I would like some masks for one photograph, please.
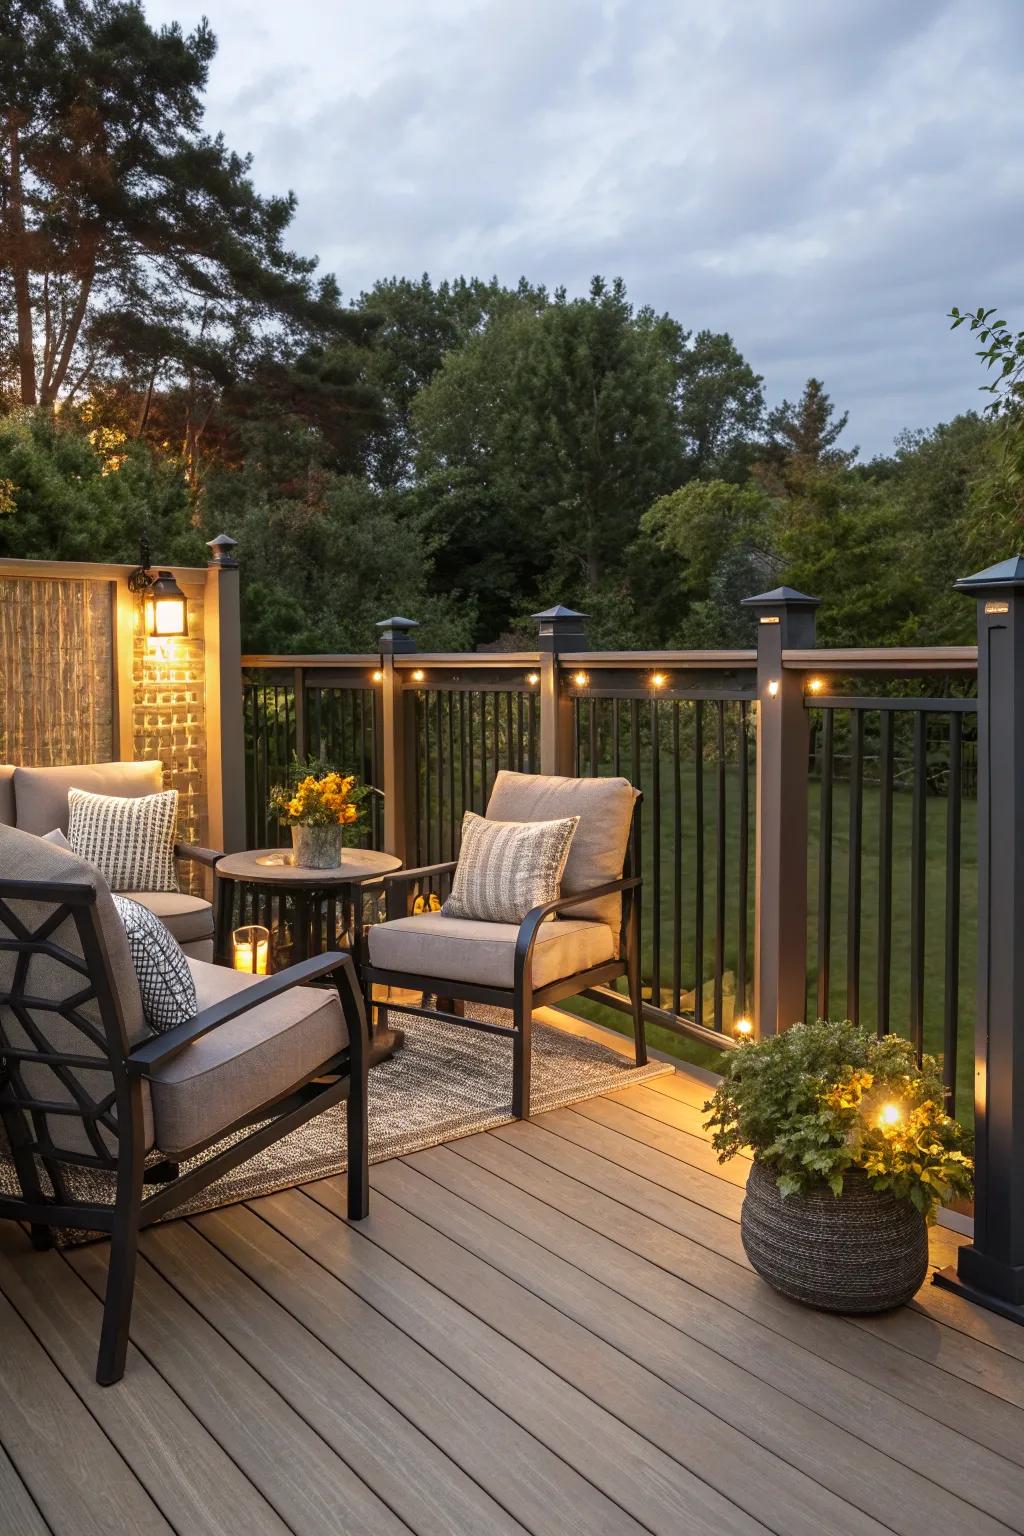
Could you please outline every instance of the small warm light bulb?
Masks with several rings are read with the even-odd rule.
[[[746,1017],[741,1017],[734,1022],[733,1029],[734,1034],[740,1039],[747,1039],[751,1037],[753,1033],[753,1021]]]
[[[412,680],[417,683],[422,683],[425,679],[425,672],[421,669],[415,669],[412,673]]]
[[[574,674],[573,682],[577,688],[587,688],[589,681],[589,677],[587,673],[581,671]]]
[[[664,673],[657,672],[652,675],[650,681],[652,687],[656,689],[663,687],[667,682],[667,677]]]
[[[821,693],[825,687],[825,682],[823,678],[819,677],[813,677],[808,680],[807,687],[809,693],[817,695]]]
[[[891,1127],[899,1123],[902,1118],[902,1108],[894,1102],[888,1102],[882,1106],[879,1115],[879,1122],[882,1127]]]
[[[383,681],[383,670],[378,669],[373,672],[373,680],[375,683],[379,683]]]
[[[539,673],[535,672],[530,672],[527,676],[526,680],[529,685],[535,686],[539,683],[540,679]]]
[[[778,695],[779,689],[779,681],[774,679],[769,681],[767,686],[767,690],[769,697],[774,698]]]

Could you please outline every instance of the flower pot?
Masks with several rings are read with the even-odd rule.
[[[806,1195],[794,1194],[783,1199],[773,1173],[755,1159],[751,1171],[741,1212],[741,1235],[746,1254],[756,1272],[781,1294],[821,1310],[851,1313],[869,1313],[887,1310],[909,1301],[926,1278],[928,1263],[927,1228],[923,1217],[910,1201],[873,1191],[860,1169],[846,1172],[843,1193],[837,1198],[826,1185]]]
[[[338,867],[341,862],[343,847],[343,828],[340,824],[308,825],[292,825],[291,830],[295,866],[321,869]]]

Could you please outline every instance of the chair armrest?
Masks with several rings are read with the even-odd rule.
[[[537,935],[542,924],[549,915],[578,906],[589,901],[635,889],[641,885],[641,876],[630,876],[569,896],[563,896],[532,909],[526,916],[520,926],[517,938],[514,963],[517,980],[524,973],[530,961]]]
[[[218,860],[224,856],[223,852],[184,842],[179,842],[174,845],[173,853],[176,859],[193,861],[215,870]]]
[[[340,969],[354,968],[351,958],[340,952],[329,952],[321,956],[311,957],[239,991],[201,1011],[193,1019],[136,1046],[126,1058],[127,1071],[132,1075],[145,1076],[152,1067],[164,1064],[190,1045],[224,1023],[299,986],[306,984]],[[350,989],[358,993],[358,986],[350,979]]]
[[[450,872],[456,868],[457,860],[450,861],[389,873],[382,877],[383,883],[387,886],[396,883],[404,882]]]

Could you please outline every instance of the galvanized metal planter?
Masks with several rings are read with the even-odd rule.
[[[340,865],[342,857],[344,830],[340,824],[318,825],[305,825],[291,826],[294,862],[296,866],[318,869],[336,868]]]
[[[741,1215],[741,1232],[744,1249],[754,1269],[778,1292],[820,1310],[852,1313],[882,1312],[910,1301],[926,1277],[928,1264],[927,1228],[923,1217],[909,1201],[873,1191],[859,1169],[846,1173],[842,1196],[836,1197],[827,1186],[807,1195],[781,1196],[774,1174],[756,1159],[750,1173]]]

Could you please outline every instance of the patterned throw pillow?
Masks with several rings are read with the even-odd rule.
[[[468,811],[463,818],[461,848],[450,894],[441,911],[445,916],[519,924],[531,909],[557,898],[572,838],[580,821],[577,816],[542,822],[505,822],[490,820]]]
[[[173,853],[177,815],[178,791],[173,789],[136,798],[107,796],[72,788],[68,791],[69,815],[68,840],[73,852],[100,870],[112,891],[178,892]]]
[[[146,1023],[156,1032],[163,1032],[194,1018],[198,1011],[198,999],[194,979],[183,951],[162,921],[144,905],[114,893],[112,898],[125,928],[133,964],[139,984]]]

